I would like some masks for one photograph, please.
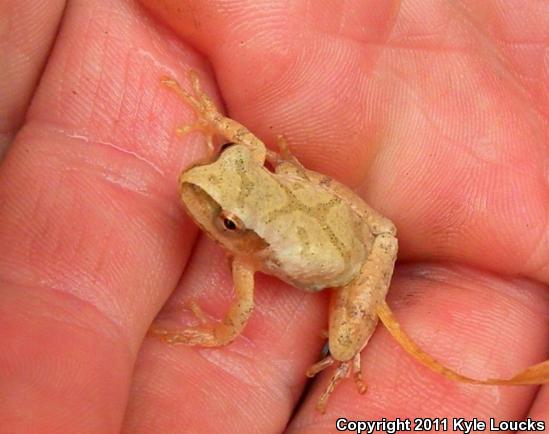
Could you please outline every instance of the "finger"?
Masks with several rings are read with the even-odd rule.
[[[531,408],[528,413],[527,417],[535,421],[541,421],[544,423],[546,430],[549,425],[549,385],[545,385],[540,388],[538,392]]]
[[[308,294],[290,287],[275,279],[258,274],[256,278],[255,305],[253,314],[243,332],[230,345],[218,348],[204,348],[181,345],[170,346],[155,338],[145,339],[136,367],[133,388],[122,432],[133,433],[158,432],[174,432],[184,427],[187,432],[282,432],[300,396],[306,380],[305,371],[318,357],[323,344],[321,330],[326,327],[326,297],[319,294]],[[212,323],[222,318],[231,302],[233,282],[225,253],[211,241],[204,237],[198,242],[181,284],[171,297],[158,319],[160,324],[171,330],[200,325],[199,321],[190,314],[189,302],[196,302]]]
[[[290,8],[285,2],[273,1],[263,2],[260,9],[250,0],[233,2],[230,6],[222,1],[201,2],[192,0],[156,2],[151,0],[140,0],[146,7],[176,30],[181,37],[206,53],[213,65],[230,115],[241,121],[267,142],[274,143],[277,135],[283,133],[287,135],[300,158],[329,172],[342,174],[341,165],[348,159],[336,151],[328,158],[321,157],[325,153],[343,149],[353,152],[357,161],[344,175],[349,182],[356,182],[363,168],[373,156],[374,149],[362,145],[371,138],[372,128],[380,119],[376,112],[363,116],[365,100],[366,82],[372,71],[372,65],[393,24],[398,11],[398,1],[351,1],[340,7],[337,3],[325,3],[322,8],[310,8],[308,2],[302,1],[293,2]],[[339,99],[348,103],[345,112],[338,109]],[[364,53],[362,44],[372,44]]]
[[[181,212],[176,190],[178,171],[201,151],[198,141],[189,140],[185,149],[172,134],[178,122],[191,115],[160,86],[159,78],[173,70],[175,62],[185,61],[200,70],[200,58],[173,40],[166,40],[165,32],[140,20],[140,12],[132,2],[74,2],[68,7],[58,39],[24,125],[0,169],[0,328],[2,332],[0,358],[0,417],[4,431],[19,432],[28,427],[38,431],[63,431],[67,425],[74,432],[116,432],[120,427],[136,352],[153,317],[178,282],[196,232]]]
[[[508,378],[528,366],[547,358],[549,354],[549,309],[546,287],[520,279],[504,279],[465,268],[418,264],[398,267],[389,301],[402,325],[424,350],[446,365],[467,376],[480,379],[493,378]],[[381,325],[363,353],[362,363],[364,379],[369,388],[364,396],[358,394],[352,381],[347,381],[337,388],[328,404],[326,416],[319,416],[314,407],[331,374],[327,371],[314,386],[290,427],[289,432],[333,432],[336,418],[343,416],[349,420],[374,420],[418,417],[473,417],[488,421],[490,417],[507,420],[521,420],[533,403],[538,386],[481,386],[451,382],[422,366],[404,352]]]
[[[23,121],[24,116],[53,43],[65,4],[64,0],[51,0],[39,2],[31,0],[4,0],[0,6],[0,158]]]
[[[179,34],[210,57],[230,115],[270,143],[281,132],[288,136],[291,147],[307,167],[332,175],[357,189],[372,206],[391,218],[398,227],[402,259],[452,260],[500,272],[526,275],[549,283],[548,220],[546,202],[547,125],[543,117],[535,113],[517,82],[520,71],[493,54],[495,49],[480,27],[470,21],[474,13],[465,13],[445,2],[426,8],[423,2],[388,2],[367,1],[323,3],[323,7],[311,8],[308,1],[263,3],[260,9],[250,0],[240,2],[173,0],[160,2],[141,0],[155,14],[168,22]],[[522,57],[536,64],[540,54],[533,49]],[[540,68],[532,82],[543,82]]]

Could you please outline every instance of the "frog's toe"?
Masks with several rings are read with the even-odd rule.
[[[160,337],[160,338],[168,334],[169,333],[167,329],[153,325],[147,332],[147,336],[154,337]]]
[[[208,158],[211,158],[215,152],[214,139],[217,134],[216,130],[207,121],[200,117],[195,123],[191,124],[187,124],[176,128],[176,134],[182,137],[190,133],[197,132],[204,134],[209,155],[208,154]]]
[[[190,328],[181,331],[173,335],[174,343],[180,343],[188,345],[215,346],[220,345],[215,341],[215,336],[212,329],[200,328]]]
[[[329,355],[325,357],[325,358],[309,367],[307,371],[306,372],[306,376],[311,378],[317,375],[317,374],[333,364],[334,364],[335,360],[331,355]]]
[[[199,328],[190,328],[177,331],[154,326],[149,331],[148,336],[160,338],[164,342],[173,345],[179,344],[195,346],[195,345],[206,346],[217,346],[222,345],[216,337],[213,328],[209,328],[206,326]]]
[[[203,106],[201,102],[183,88],[178,82],[178,81],[170,77],[162,77],[160,81],[166,87],[174,92],[183,100],[187,103],[198,113],[202,112]]]
[[[359,394],[364,394],[367,390],[367,386],[364,382],[362,377],[361,366],[361,356],[358,352],[353,359],[353,364],[352,369],[355,383],[357,387]]]
[[[182,339],[183,335],[177,331],[172,331],[165,328],[153,325],[148,331],[147,336],[159,338],[166,343],[170,344],[183,343]]]
[[[192,300],[187,303],[187,306],[202,325],[205,325],[209,323],[209,321],[206,315],[200,306],[196,301]]]
[[[351,371],[359,394],[364,394],[367,390],[367,386],[364,382],[362,376],[360,362],[360,353],[357,353],[352,360],[346,361],[339,361],[334,359],[333,356],[329,355],[309,368],[306,372],[307,377],[313,377],[323,370],[334,364],[339,364],[331,378],[325,390],[320,397],[316,407],[319,412],[324,413],[326,408],[327,402],[330,396],[339,382],[348,376]]]
[[[363,381],[361,372],[354,372],[354,378],[357,389],[359,394],[363,394],[366,393],[367,389],[367,385]]]
[[[321,395],[317,403],[316,408],[319,412],[323,414],[325,413],[328,399],[335,389],[335,388],[340,381],[348,376],[351,365],[351,361],[346,361],[344,362],[340,362],[340,364],[336,369],[327,386],[325,390]]]

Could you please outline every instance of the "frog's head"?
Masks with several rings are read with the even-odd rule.
[[[249,199],[255,184],[254,180],[264,169],[252,160],[249,149],[243,145],[232,145],[222,150],[217,160],[209,164],[199,165],[191,168],[182,173],[180,179],[180,192],[183,203],[188,213],[199,226],[211,237],[235,255],[255,254],[269,245],[249,226],[250,208]]]

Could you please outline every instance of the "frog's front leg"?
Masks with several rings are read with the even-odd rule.
[[[390,233],[380,233],[375,239],[368,259],[363,267],[359,276],[346,286],[334,290],[330,305],[329,334],[329,343],[330,355],[310,368],[307,372],[307,376],[312,376],[329,366],[333,364],[339,364],[326,389],[317,403],[317,410],[324,412],[328,398],[339,381],[347,376],[352,372],[360,394],[364,393],[366,388],[362,380],[360,365],[360,353],[366,345],[374,331],[378,321],[376,311],[377,307],[385,298],[388,290],[397,253],[397,239]]]
[[[241,333],[247,322],[252,312],[253,308],[254,275],[255,269],[252,265],[245,261],[235,258],[232,263],[232,272],[235,289],[235,298],[224,318],[217,325],[207,325],[204,317],[199,307],[194,305],[192,309],[195,314],[201,321],[202,325],[199,327],[186,329],[179,331],[174,331],[155,326],[151,328],[149,335],[158,337],[170,344],[178,344],[195,345],[213,347],[225,345],[229,343]]]
[[[200,81],[196,73],[192,69],[189,73],[189,79],[191,83],[194,95],[180,86],[178,82],[171,78],[164,78],[160,81],[166,86],[172,90],[193,109],[197,116],[195,124],[183,126],[177,129],[179,134],[186,134],[195,131],[200,131],[204,133],[206,137],[210,157],[213,157],[215,150],[213,143],[213,139],[217,134],[229,142],[243,144],[249,147],[255,160],[261,164],[265,161],[266,153],[265,145],[245,127],[236,121],[224,116],[220,113],[215,104],[201,88]]]

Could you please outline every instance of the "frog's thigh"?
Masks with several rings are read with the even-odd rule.
[[[329,327],[329,343],[330,353],[334,359],[341,361],[349,361],[362,350],[370,338],[377,324],[378,318],[376,314],[376,307],[386,297],[392,274],[397,251],[397,239],[389,233],[379,234],[375,239],[368,259],[364,265],[359,276],[349,284],[334,291],[331,301]]]
[[[253,309],[254,274],[255,269],[247,263],[235,258],[232,265],[232,271],[235,288],[235,298],[224,318],[218,324],[209,327],[206,325],[196,328],[190,328],[179,331],[170,331],[156,327],[152,328],[150,334],[156,336],[169,343],[174,344],[198,345],[212,347],[225,345],[229,343],[241,333],[247,322]],[[196,309],[200,314],[201,310],[196,306]]]

